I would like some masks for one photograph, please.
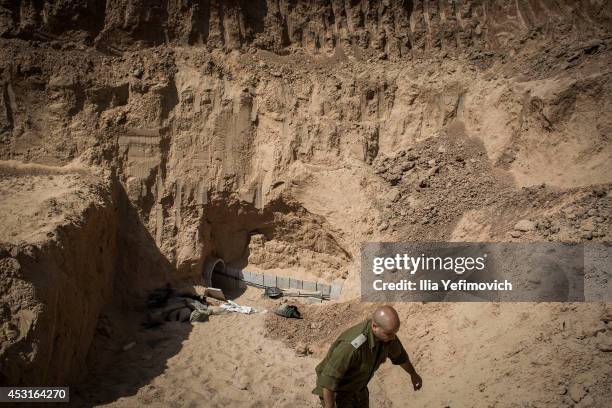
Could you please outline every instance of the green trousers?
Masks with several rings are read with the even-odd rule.
[[[354,392],[349,393],[347,392],[339,392],[335,393],[335,408],[369,408],[369,392],[366,386],[361,390]],[[324,402],[322,397],[320,397],[321,405],[324,408]]]

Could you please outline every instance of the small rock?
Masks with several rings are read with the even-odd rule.
[[[400,191],[396,190],[393,190],[388,193],[387,198],[389,202],[394,202],[398,200],[401,196],[401,195]]]
[[[433,175],[438,173],[440,169],[440,167],[439,166],[435,166],[431,168],[426,172],[427,176],[433,176]]]
[[[595,230],[595,225],[593,221],[591,220],[586,220],[581,223],[581,230],[584,231],[591,231],[591,232]]]
[[[585,396],[587,392],[583,385],[581,384],[575,384],[577,383],[573,384],[569,387],[569,395],[574,402],[579,402]]]
[[[519,221],[519,222],[515,224],[514,229],[520,231],[525,232],[532,231],[536,229],[535,223],[529,220],[525,219],[524,219]]]
[[[123,351],[127,351],[134,347],[136,343],[134,342],[133,342],[126,344],[122,349]]]
[[[565,395],[567,392],[567,387],[563,385],[561,385],[560,387],[559,385],[558,394],[561,395]]]
[[[169,85],[169,83],[165,81],[164,82],[160,82],[154,85],[150,88],[151,91],[157,93],[162,93]]]
[[[308,345],[301,343],[296,346],[296,353],[301,356],[305,356],[309,355],[313,353],[310,349]]]
[[[597,379],[596,375],[592,372],[585,372],[580,374],[575,377],[575,382],[581,384],[588,390],[590,390],[597,383]]]
[[[591,209],[586,213],[590,216],[596,216],[597,214],[597,210],[593,209]]]
[[[421,179],[419,183],[419,187],[423,188],[427,188],[429,185],[429,181],[426,179]]]
[[[513,230],[515,231],[510,232],[510,234],[513,238],[517,238],[521,237],[522,233],[519,231]]]
[[[404,172],[405,172],[415,167],[415,162],[413,161],[408,161],[401,166],[401,170]]]
[[[392,169],[394,170],[390,171],[386,174],[386,179],[390,184],[394,186],[398,184],[401,180],[402,178],[402,174],[400,170],[401,169]]]

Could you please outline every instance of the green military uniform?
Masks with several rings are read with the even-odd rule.
[[[386,343],[379,340],[374,336],[370,319],[350,328],[340,335],[332,345],[323,361],[316,367],[317,379],[316,387],[312,392],[322,397],[322,388],[326,388],[334,392],[336,397],[336,404],[339,408],[348,407],[368,407],[369,399],[367,385],[374,373],[383,362],[388,358],[396,365],[402,364],[408,361],[408,356],[398,338]]]

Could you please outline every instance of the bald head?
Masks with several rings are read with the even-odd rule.
[[[396,311],[393,307],[389,306],[383,306],[376,309],[373,315],[373,322],[382,329],[387,332],[391,332],[395,333],[399,328],[400,324],[400,320],[398,315]]]

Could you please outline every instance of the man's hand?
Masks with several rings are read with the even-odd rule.
[[[412,383],[415,391],[418,391],[422,386],[422,379],[413,366],[409,360],[404,363],[400,365],[411,377]]]
[[[415,372],[413,373],[411,373],[411,378],[413,386],[415,391],[418,391],[422,386],[422,378]]]

